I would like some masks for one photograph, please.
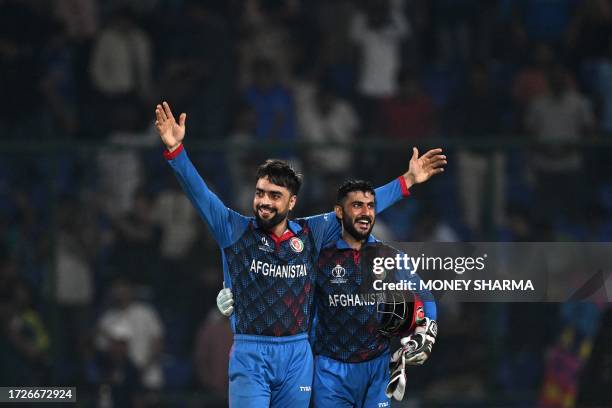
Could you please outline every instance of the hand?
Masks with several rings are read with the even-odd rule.
[[[157,105],[155,110],[156,116],[156,123],[155,121],[156,128],[163,142],[168,150],[172,151],[179,147],[185,135],[185,128],[186,114],[182,112],[179,118],[179,122],[178,125],[167,102],[163,102],[163,105]]]
[[[392,364],[398,361],[402,356],[406,365],[421,365],[427,360],[430,355],[437,336],[437,322],[428,318],[424,318],[423,323],[416,327],[413,334],[400,340],[401,346],[393,355],[391,359]]]
[[[423,183],[436,174],[438,174],[444,171],[444,167],[447,163],[445,155],[442,155],[442,149],[438,148],[430,150],[420,157],[418,155],[418,149],[413,146],[413,155],[409,164],[409,170],[403,176],[406,182],[408,188],[415,184]]]
[[[217,305],[218,309],[224,316],[228,317],[232,314],[234,310],[233,305],[234,301],[233,300],[233,296],[230,288],[223,288],[218,294],[216,300]]]
[[[437,334],[437,325],[436,321],[425,318],[422,324],[416,327],[414,334],[401,339],[401,346],[392,356],[390,360],[390,368],[391,372],[390,381],[386,388],[385,392],[388,398],[393,398],[399,401],[403,399],[406,383],[406,365],[421,365],[426,361],[431,353]]]

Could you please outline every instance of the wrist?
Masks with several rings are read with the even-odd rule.
[[[166,147],[168,151],[168,152],[172,153],[173,152],[181,146],[182,142],[180,142],[172,146],[167,145]]]
[[[416,182],[415,176],[410,172],[406,172],[403,177],[407,188],[411,188]]]

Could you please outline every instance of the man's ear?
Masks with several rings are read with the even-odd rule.
[[[338,205],[335,205],[334,207],[334,211],[336,215],[336,217],[340,220],[342,220],[343,216],[343,210],[342,206]]]
[[[289,210],[292,211],[296,204],[297,200],[297,195],[293,195],[290,197],[289,204]]]

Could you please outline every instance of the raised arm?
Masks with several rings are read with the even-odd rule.
[[[248,224],[248,218],[243,216],[228,208],[222,202],[208,187],[195,168],[187,155],[182,143],[185,133],[186,114],[182,113],[179,117],[179,122],[177,123],[168,104],[164,102],[156,107],[156,128],[167,150],[164,152],[164,156],[175,172],[177,178],[183,189],[198,212],[208,225],[216,240],[222,248],[234,243],[244,231]]]
[[[414,147],[408,170],[396,179],[380,187],[376,188],[376,214],[380,213],[410,194],[409,190],[413,185],[425,182],[435,175],[444,172],[444,167],[447,163],[446,156],[442,154],[442,149],[438,148],[430,150],[426,153],[419,157],[418,149]],[[308,222],[315,238],[315,242],[320,245],[320,248],[325,247],[335,242],[341,233],[340,225],[336,218],[334,211],[328,213],[307,217]]]

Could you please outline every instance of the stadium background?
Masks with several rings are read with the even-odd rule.
[[[606,0],[461,0],[352,1],[248,0],[244,1],[134,0],[0,0],[0,385],[77,385],[82,406],[122,406],[134,396],[138,406],[224,406],[227,382],[227,354],[232,341],[227,322],[217,314],[213,299],[223,282],[217,247],[186,199],[162,157],[161,145],[152,127],[154,105],[163,98],[188,115],[187,144],[196,167],[228,206],[249,214],[255,165],[268,156],[289,158],[307,177],[295,216],[330,210],[338,182],[346,175],[362,176],[380,185],[406,170],[412,148],[444,147],[450,160],[446,173],[414,189],[412,197],[378,218],[377,236],[394,241],[610,241],[612,237],[612,3]],[[569,407],[592,402],[609,407],[605,392],[612,383],[609,306],[590,304],[454,304],[440,307],[440,338],[427,365],[411,370],[407,406],[516,406]]]

